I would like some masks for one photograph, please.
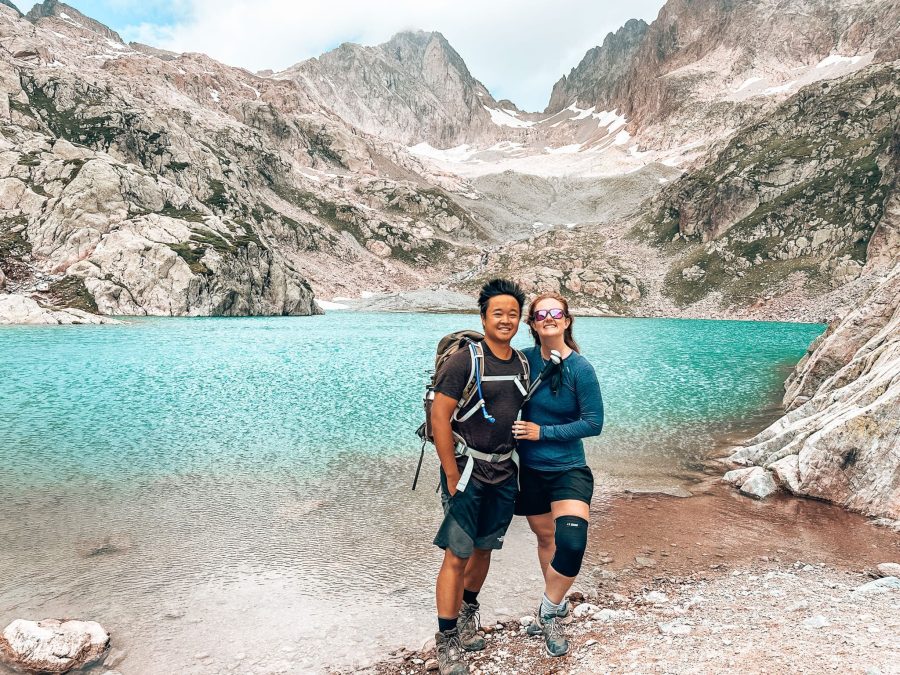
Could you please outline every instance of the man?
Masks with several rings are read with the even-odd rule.
[[[471,350],[463,349],[451,356],[437,375],[431,417],[434,441],[441,464],[442,501],[445,517],[433,542],[444,550],[444,559],[435,585],[439,630],[436,636],[437,658],[441,675],[464,675],[469,669],[461,662],[462,650],[473,651],[484,648],[484,639],[478,636],[479,621],[477,596],[488,573],[492,550],[501,548],[505,534],[512,519],[517,491],[517,466],[512,426],[524,400],[528,385],[527,361],[509,345],[518,330],[525,297],[521,288],[510,280],[494,279],[482,288],[478,300],[485,337],[483,342],[484,370],[480,391],[466,410],[457,411],[457,405],[473,371]],[[465,448],[454,437],[454,432],[463,439]]]

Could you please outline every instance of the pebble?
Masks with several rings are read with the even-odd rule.
[[[651,591],[644,596],[645,602],[655,604],[660,604],[667,603],[669,600],[666,594],[658,591]]]
[[[575,618],[579,618],[587,616],[592,614],[600,609],[599,607],[593,604],[589,603],[583,603],[577,606],[573,611],[572,614]]]
[[[876,565],[878,572],[884,577],[896,577],[900,578],[900,563],[887,562]]]
[[[438,664],[436,659],[432,658],[425,661],[424,666],[427,671],[434,671],[438,670]]]
[[[629,619],[634,617],[634,613],[626,610],[615,610],[607,608],[594,613],[592,619],[606,622],[625,619]]]
[[[816,615],[806,619],[802,622],[804,627],[816,629],[822,628],[831,625],[828,621],[824,616],[820,615]]]
[[[650,568],[655,567],[657,563],[652,557],[638,556],[634,557],[635,563],[638,568]]]
[[[854,592],[862,593],[881,592],[892,590],[900,590],[900,578],[891,576],[878,579],[862,585],[854,589]]]
[[[658,628],[660,633],[665,635],[684,636],[691,633],[691,626],[676,621],[665,623],[658,623]]]
[[[524,627],[529,625],[535,621],[535,617],[530,615],[522,616],[519,620],[520,625]]]

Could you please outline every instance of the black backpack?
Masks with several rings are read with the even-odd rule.
[[[463,423],[479,410],[484,409],[484,401],[480,394],[480,381],[495,379],[484,375],[484,358],[483,335],[477,331],[463,330],[448,334],[439,340],[433,369],[423,399],[425,421],[417,428],[416,433],[422,442],[420,457],[414,479],[412,489],[415,490],[423,459],[426,443],[434,443],[431,421],[431,411],[435,393],[434,387],[440,372],[452,355],[463,349],[469,349],[471,356],[470,374],[453,416],[453,420],[459,423]],[[518,349],[512,349],[521,361],[525,376],[525,383],[523,393],[527,393],[530,369],[527,358]],[[454,431],[454,438],[458,443],[465,447],[465,440]],[[471,405],[477,395],[479,399],[475,405]],[[466,413],[461,412],[469,407]],[[489,417],[485,411],[485,417]]]

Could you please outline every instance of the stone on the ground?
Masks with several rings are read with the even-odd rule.
[[[592,615],[592,614],[600,609],[599,607],[593,604],[589,603],[582,603],[575,608],[571,614],[576,618],[581,618]]]
[[[633,612],[626,610],[617,610],[606,608],[593,613],[592,619],[607,622],[633,618],[634,616]]]
[[[61,673],[90,664],[102,656],[109,646],[110,635],[99,623],[91,621],[63,620],[51,619],[36,621],[18,619],[9,624],[0,636],[0,655],[14,667],[27,670],[54,673]]]
[[[799,466],[799,457],[796,455],[789,455],[774,462],[767,467],[772,473],[777,483],[786,489],[793,493],[799,493],[801,488],[801,480]]]
[[[535,621],[535,617],[530,615],[525,615],[527,616],[523,616],[519,619],[519,623],[523,626],[527,626]]]
[[[666,594],[658,591],[651,591],[644,596],[644,601],[651,604],[660,604],[667,603],[669,600]]]
[[[862,585],[853,590],[854,592],[863,593],[883,592],[891,590],[900,590],[900,578],[891,576],[880,578]]]
[[[743,483],[754,470],[757,467],[747,467],[729,471],[723,476],[723,480],[737,487],[741,487]]]
[[[656,562],[653,558],[645,556],[637,556],[633,559],[635,560],[635,565],[639,568],[651,568],[656,566]]]
[[[820,615],[815,615],[804,620],[802,624],[804,627],[817,629],[825,627],[830,625],[830,623],[824,616]]]
[[[752,471],[746,478],[740,487],[741,493],[758,499],[764,499],[777,490],[777,485],[770,472],[760,467],[754,467]]]
[[[877,571],[884,577],[895,577],[900,578],[900,563],[886,562],[877,565]]]
[[[438,664],[436,659],[432,658],[426,660],[424,666],[427,672],[434,671],[438,670]]]
[[[665,635],[682,636],[688,635],[691,631],[691,627],[677,620],[669,622],[662,622],[658,623],[658,628],[660,633]]]

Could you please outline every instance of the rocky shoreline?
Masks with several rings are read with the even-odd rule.
[[[888,575],[898,566],[889,564],[866,570],[837,569],[822,562],[784,559],[784,551],[775,550],[771,556],[761,556],[736,566],[714,563],[682,575],[647,573],[624,589],[606,583],[588,594],[574,593],[569,597],[573,608],[566,630],[571,644],[569,655],[555,659],[545,655],[541,638],[526,636],[524,627],[534,619],[530,616],[484,626],[487,649],[466,656],[472,674],[547,673],[593,674],[614,672],[649,673],[744,672],[749,673],[794,672],[858,672],[870,675],[896,673],[900,658],[900,578]],[[411,675],[436,671],[432,646],[416,651],[401,649],[375,665],[354,671],[376,675]]]
[[[785,415],[735,452],[729,460],[749,467],[728,472],[725,478],[746,493],[763,499],[780,487],[793,494],[826,500],[871,516],[900,520],[900,416],[896,415],[900,404],[900,267],[895,267],[862,303],[842,320],[833,323],[822,337],[814,343],[786,382]]]

